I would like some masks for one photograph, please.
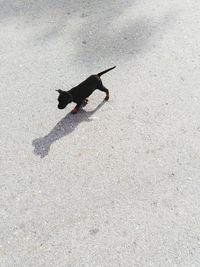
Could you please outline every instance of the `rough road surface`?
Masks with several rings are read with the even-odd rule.
[[[200,63],[200,0],[114,0],[82,0],[0,0],[0,114],[1,118],[0,141],[0,267],[99,267],[200,266]],[[99,72],[117,64],[116,69],[102,76],[105,86],[110,89],[111,98],[109,102],[102,102],[105,95],[101,92],[95,92],[91,97],[87,106],[77,115],[68,114],[75,105],[70,105],[64,110],[57,110],[57,89],[68,90],[91,74]]]

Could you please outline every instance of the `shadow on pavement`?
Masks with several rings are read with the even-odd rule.
[[[104,105],[105,101],[102,101],[94,110],[86,112],[85,110],[81,110],[75,115],[68,113],[62,120],[58,122],[50,132],[49,134],[43,137],[38,138],[34,140],[33,140],[32,144],[34,147],[34,154],[43,158],[48,155],[52,143],[65,136],[73,132],[80,123],[85,121],[87,122],[91,122],[90,117],[98,110]]]
[[[22,18],[23,23],[27,26],[31,27],[37,27],[38,31],[33,36],[32,44],[40,46],[47,45],[62,36],[63,44],[70,38],[71,46],[74,47],[74,64],[83,65],[87,69],[93,69],[98,65],[109,62],[109,65],[123,63],[142,52],[146,52],[154,48],[155,44],[151,43],[152,37],[158,33],[162,35],[163,30],[170,26],[175,14],[171,11],[157,18],[150,16],[138,15],[135,11],[140,2],[133,0],[100,1],[98,0],[91,1],[87,0],[82,1],[78,0],[71,1],[67,0],[55,0],[21,1],[3,0],[0,6],[0,19],[12,17],[17,18]],[[133,10],[133,14],[131,17],[128,11]],[[15,22],[21,24],[20,19]]]

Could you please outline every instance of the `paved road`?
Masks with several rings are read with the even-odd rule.
[[[199,73],[200,49],[200,2],[196,0],[135,0],[95,1],[65,0],[14,0],[0,0],[0,85],[1,89],[0,106],[1,121],[0,136],[0,239],[0,267],[7,267],[84,267],[200,266],[200,77]],[[116,69],[102,76],[105,85],[111,91],[111,100],[107,103],[102,102],[105,95],[101,92],[94,92],[88,105],[76,116],[69,114],[73,104],[61,111],[57,109],[57,94],[54,90],[59,88],[66,90],[77,84],[89,75],[103,70],[117,64]]]

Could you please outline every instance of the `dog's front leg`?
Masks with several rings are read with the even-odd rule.
[[[79,110],[81,106],[82,102],[78,103],[77,104],[73,110],[71,112],[72,114],[76,114]]]

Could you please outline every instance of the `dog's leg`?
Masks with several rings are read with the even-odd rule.
[[[76,114],[79,110],[82,104],[82,101],[81,103],[77,103],[77,104],[73,110],[71,112],[72,114]]]
[[[75,108],[71,111],[72,114],[76,114],[79,110],[80,108],[86,106],[88,102],[88,99],[87,98],[85,99],[81,102],[77,104]]]
[[[106,93],[106,95],[105,100],[109,100],[109,91],[106,87],[102,85],[101,88],[97,88],[100,90]]]

